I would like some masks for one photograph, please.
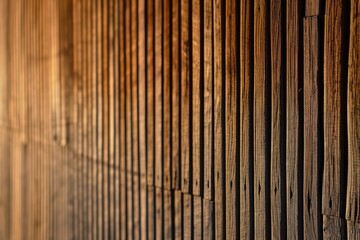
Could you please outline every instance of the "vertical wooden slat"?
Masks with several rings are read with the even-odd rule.
[[[295,240],[299,238],[299,231],[302,231],[299,220],[299,185],[298,179],[299,173],[299,107],[299,75],[298,71],[299,59],[299,4],[297,0],[295,1],[287,2],[286,7],[286,63],[286,115],[286,158],[287,162],[286,169],[286,178],[287,218],[287,236],[294,236]]]
[[[244,239],[253,237],[253,202],[252,204],[253,196],[253,175],[251,166],[253,158],[252,140],[250,136],[252,135],[252,114],[251,110],[252,102],[252,88],[251,58],[252,54],[251,41],[252,38],[251,33],[251,18],[252,14],[251,1],[242,1],[240,7],[241,14],[240,17],[240,60],[240,104],[239,108],[240,112],[240,179],[240,200],[240,238]]]
[[[331,216],[335,218],[330,218],[324,217],[324,230],[326,226],[325,219],[329,222],[336,221],[332,224],[339,226],[345,224],[338,217],[342,216],[344,203],[342,194],[341,165],[345,163],[344,155],[342,147],[344,143],[341,134],[341,125],[346,123],[342,121],[341,111],[342,106],[341,101],[343,95],[341,90],[344,84],[341,75],[341,58],[343,54],[341,47],[342,45],[342,33],[341,29],[342,23],[342,11],[343,7],[341,1],[331,1],[326,4],[324,24],[324,114],[324,163],[323,176],[322,199],[322,213]],[[339,230],[339,228],[335,228],[331,231]]]
[[[193,195],[200,196],[201,180],[201,152],[200,144],[201,138],[200,136],[201,132],[200,126],[201,120],[200,118],[201,114],[201,81],[204,81],[201,78],[201,61],[200,57],[201,53],[200,46],[201,46],[200,37],[201,33],[200,24],[201,15],[200,13],[201,9],[200,0],[192,0],[191,3],[191,23],[190,27],[191,31],[191,62],[190,66],[191,71],[190,92],[190,106],[191,110],[190,119],[191,128],[190,132],[192,144],[191,150],[192,174],[191,181]]]
[[[203,239],[203,221],[202,223],[203,217],[203,201],[201,197],[199,196],[193,196],[193,208],[192,212],[193,218],[192,216],[193,226],[193,239]]]
[[[156,239],[155,235],[156,231],[156,223],[158,220],[156,217],[156,208],[155,203],[156,205],[155,198],[155,188],[152,186],[148,186],[147,191],[148,189],[147,195],[148,197],[147,202],[148,206],[147,210],[147,225],[148,227],[147,238],[151,240]]]
[[[210,240],[215,239],[214,232],[215,234],[214,223],[214,208],[215,206],[213,201],[211,201],[204,199],[203,202],[203,212],[202,223],[203,231],[202,229],[203,239],[208,239]]]
[[[267,28],[266,19],[266,1],[260,0],[254,2],[254,209],[255,233],[254,235],[256,239],[261,239],[265,238],[267,234],[266,225],[271,219],[267,219],[266,199],[267,195],[266,171],[267,163],[266,148],[267,144],[266,133],[266,123],[268,120],[266,114],[266,85],[267,81],[266,70],[266,32]]]
[[[165,227],[164,218],[164,206],[163,189],[158,187],[156,187],[154,188],[155,192],[155,219],[156,217],[155,226],[155,238],[158,239],[164,239],[164,225]]]
[[[192,216],[193,202],[192,195],[185,193],[183,195],[183,205],[182,203],[183,209],[183,239],[193,239],[194,234],[193,233],[193,220]]]
[[[173,234],[173,221],[172,214],[173,216],[172,207],[172,201],[173,195],[171,191],[169,190],[164,189],[163,192],[163,223],[164,227],[163,232],[163,238],[166,239],[174,239]]]
[[[355,222],[358,226],[360,222],[360,159],[360,98],[359,94],[360,90],[360,60],[359,56],[360,50],[360,20],[358,15],[360,10],[360,1],[351,1],[350,28],[350,36],[348,72],[347,95],[347,107],[348,145],[349,143],[348,152],[348,169],[346,213],[346,219]],[[357,238],[360,238],[359,227],[357,228]]]
[[[178,240],[183,239],[183,196],[181,191],[177,190],[175,190],[174,193],[174,203],[173,201],[174,207],[174,211],[173,215],[174,221],[174,234],[173,238]]]
[[[181,162],[180,155],[181,157],[180,146],[180,129],[181,117],[180,113],[181,95],[180,88],[181,90],[180,67],[181,62],[180,45],[180,0],[174,0],[171,5],[172,7],[172,18],[171,31],[172,37],[171,54],[172,58],[171,67],[172,75],[171,84],[172,94],[171,92],[172,100],[172,113],[171,117],[172,125],[171,133],[172,132],[171,147],[172,155],[171,153],[172,173],[172,189],[180,189],[181,185]]]
[[[180,46],[181,50],[181,96],[181,106],[180,104],[181,112],[181,175],[181,187],[182,191],[186,193],[190,192],[191,186],[190,182],[191,178],[190,153],[190,121],[190,80],[190,46],[189,31],[190,23],[189,14],[190,4],[188,0],[183,0],[185,1],[181,1],[181,16],[180,20],[181,24],[181,42]]]
[[[304,101],[304,191],[303,199],[304,213],[304,235],[312,239],[317,239],[321,236],[319,231],[321,226],[319,221],[321,220],[321,199],[318,199],[319,185],[320,187],[319,176],[320,171],[319,167],[318,144],[318,122],[319,124],[318,115],[319,114],[318,107],[318,92],[319,70],[318,61],[319,57],[318,50],[318,42],[319,38],[318,33],[318,17],[314,16],[315,17],[308,17],[304,19]]]
[[[213,111],[213,66],[213,21],[213,1],[209,0],[205,0],[203,3],[204,20],[203,18],[204,26],[203,30],[204,40],[203,52],[204,78],[204,89],[203,93],[204,105],[203,116],[204,114],[203,138],[204,142],[203,167],[203,171],[204,175],[203,180],[203,192],[204,199],[212,200],[214,191],[213,187],[214,183],[213,174],[214,169],[213,156]]]
[[[271,181],[270,191],[271,199],[271,234],[272,238],[277,239],[284,237],[285,228],[284,220],[285,214],[285,202],[283,202],[284,190],[284,178],[282,169],[285,164],[284,159],[282,155],[284,143],[284,139],[282,139],[282,135],[281,128],[285,122],[283,120],[284,112],[282,112],[283,100],[283,92],[284,80],[283,71],[284,67],[283,64],[282,31],[283,33],[282,24],[282,1],[275,0],[271,2],[272,9],[270,15],[270,26],[271,48],[271,105],[271,171],[270,175]]]
[[[225,218],[224,209],[225,205],[224,198],[224,160],[223,135],[222,130],[224,125],[223,104],[223,60],[222,56],[223,52],[223,48],[222,41],[224,30],[222,26],[222,10],[224,3],[222,0],[216,0],[214,3],[213,15],[214,41],[214,103],[214,166],[215,190],[214,192],[216,205],[215,208],[215,239],[224,239],[225,235]]]

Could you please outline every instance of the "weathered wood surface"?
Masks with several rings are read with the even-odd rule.
[[[359,5],[359,1],[305,1],[163,0],[90,0],[0,0],[0,239],[283,239],[359,239],[359,201],[360,203],[359,124]]]

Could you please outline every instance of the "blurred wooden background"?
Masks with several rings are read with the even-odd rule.
[[[240,0],[0,0],[0,239],[253,239],[360,239],[360,0]]]

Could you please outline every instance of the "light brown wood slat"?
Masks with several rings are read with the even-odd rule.
[[[267,218],[266,200],[267,188],[266,169],[268,157],[266,155],[267,140],[265,135],[266,133],[266,122],[270,120],[266,116],[266,84],[267,80],[266,71],[266,30],[267,26],[266,19],[266,1],[261,0],[254,3],[254,73],[254,223],[254,237],[257,239],[261,239],[265,238],[267,233],[266,224],[272,220]]]
[[[172,156],[171,154],[172,174],[172,189],[181,189],[181,163],[180,154],[181,156],[180,147],[180,116],[181,93],[180,91],[181,87],[180,68],[181,61],[180,46],[180,0],[173,0],[172,3],[172,13],[171,17],[172,19],[171,32],[172,42],[171,51],[172,59],[171,66],[172,76],[171,83],[172,94],[171,92],[172,100],[172,113],[171,117],[172,125],[171,133],[172,132],[171,146]]]
[[[193,239],[203,239],[203,221],[202,223],[203,217],[203,201],[201,197],[199,196],[193,196],[193,207],[192,211],[193,219]]]
[[[358,226],[360,221],[360,215],[359,211],[360,207],[360,107],[359,109],[360,102],[360,98],[359,94],[360,90],[360,60],[359,56],[360,50],[360,19],[358,15],[360,10],[360,1],[351,1],[350,28],[350,35],[348,71],[347,94],[347,106],[348,146],[348,176],[347,185],[346,220],[354,221]],[[357,238],[360,238],[359,226],[357,227]]]
[[[190,124],[190,114],[190,71],[190,46],[189,31],[190,23],[189,14],[190,4],[189,0],[185,0],[180,2],[181,13],[180,22],[181,23],[180,30],[181,41],[180,45],[181,51],[181,96],[181,106],[180,104],[181,112],[181,175],[181,188],[184,193],[189,193],[191,189],[190,179],[191,175],[190,160]]]
[[[201,31],[200,27],[201,9],[200,0],[192,0],[191,3],[191,21],[190,25],[191,31],[191,61],[190,69],[191,73],[190,90],[190,104],[191,112],[190,116],[191,132],[191,158],[192,168],[191,166],[192,174],[191,181],[192,194],[198,196],[200,195],[201,181],[201,161],[200,144],[201,138],[200,136],[201,132],[200,128],[201,102],[201,81],[203,81],[200,76],[201,72],[201,61],[200,57],[201,53],[200,46],[201,44],[200,39]]]
[[[193,225],[194,227],[192,215],[193,203],[192,195],[185,193],[183,195],[183,205],[182,203],[183,209],[183,239],[192,239],[194,235],[193,234]]]
[[[252,119],[252,112],[250,111],[250,107],[253,100],[251,98],[252,94],[251,64],[251,21],[250,23],[251,15],[251,1],[242,1],[240,7],[241,11],[240,20],[240,60],[240,106],[239,105],[240,112],[240,157],[240,181],[239,179],[240,189],[240,237],[241,239],[250,238],[253,236],[253,224],[252,226],[253,217],[251,210],[251,199],[253,192],[251,191],[253,182],[252,174],[250,174],[253,154],[251,154],[253,150],[250,136],[252,129],[250,128]]]
[[[120,121],[121,123],[120,116],[120,56],[120,33],[120,19],[122,15],[120,12],[120,0],[114,0],[113,10],[114,16],[113,20],[114,24],[114,38],[113,42],[114,46],[114,90],[114,130],[114,167],[113,185],[114,197],[113,199],[114,203],[114,223],[113,221],[114,226],[113,239],[120,239],[121,235],[121,205],[122,203],[120,198],[121,184],[121,177],[120,152]]]
[[[145,23],[146,19],[145,4],[145,0],[139,0],[138,3],[138,47],[138,87],[139,95],[138,93],[139,111],[139,163],[140,167],[139,171],[140,181],[140,205],[141,239],[145,239],[147,235],[147,213],[146,209],[147,205],[147,188],[146,149],[146,97],[145,99],[146,93],[146,45],[145,47],[146,40]]]
[[[155,195],[155,219],[156,217],[155,226],[155,238],[158,239],[164,239],[164,224],[165,226],[164,219],[164,206],[163,189],[158,187],[154,187]]]
[[[303,22],[304,26],[303,32],[304,36],[304,181],[303,199],[304,213],[304,235],[311,239],[318,239],[320,236],[319,229],[321,217],[321,199],[318,199],[319,185],[319,175],[320,171],[318,151],[318,131],[319,133],[318,104],[319,100],[318,97],[319,66],[318,61],[319,57],[318,50],[319,39],[318,20],[317,16],[304,18]]]
[[[305,17],[319,16],[321,10],[320,9],[320,2],[322,1],[316,0],[310,0],[305,2]]]
[[[171,148],[171,131],[172,133],[171,124],[171,66],[172,62],[171,57],[171,11],[171,0],[163,0],[163,43],[162,47],[163,55],[163,84],[162,82],[163,90],[163,114],[162,118],[163,138],[163,188],[169,190],[171,189],[171,179],[172,181],[171,173],[172,169],[171,166],[172,162],[171,155],[172,155]]]
[[[299,165],[299,85],[299,73],[298,75],[299,55],[299,4],[297,0],[295,1],[287,2],[286,7],[286,63],[286,142],[286,159],[287,163],[286,168],[286,175],[287,221],[287,236],[293,236],[296,240],[299,236],[299,232],[303,229],[299,226],[303,222],[299,222],[299,206],[300,202],[298,177]]]
[[[163,20],[163,0],[157,0],[153,3],[155,4],[154,17],[154,32],[155,36],[154,43],[154,56],[155,60],[154,75],[154,87],[155,91],[154,106],[154,114],[155,112],[154,121],[155,125],[154,127],[155,141],[154,139],[155,149],[155,187],[163,187],[163,149],[164,151],[163,142],[163,121],[162,117],[163,107],[162,101],[163,95],[163,48],[162,44],[163,38],[162,24]]]
[[[172,206],[173,196],[172,191],[164,189],[163,192],[163,238],[166,239],[174,239],[173,234],[173,223],[174,225],[173,218]]]
[[[236,23],[236,1],[226,1],[225,27],[226,25],[225,36],[225,113],[226,117],[225,122],[225,133],[226,137],[225,152],[226,188],[226,239],[232,239],[236,237],[237,220],[238,210],[236,204],[237,199],[236,192],[237,184],[236,180],[237,170],[237,141],[236,137],[237,133],[237,103],[238,85],[237,72],[236,68],[238,59],[236,57],[236,30],[237,32]]]
[[[147,189],[147,197],[148,195],[147,202],[147,227],[148,225],[147,239],[151,240],[156,239],[155,236],[155,231],[156,233],[155,227],[157,219],[156,216],[156,208],[155,203],[156,205],[155,198],[155,187],[151,186],[148,186]]]
[[[224,211],[225,207],[224,196],[225,192],[224,185],[224,161],[223,157],[224,153],[223,140],[223,132],[222,132],[224,124],[223,107],[223,68],[222,56],[223,52],[222,43],[223,34],[225,30],[222,27],[222,10],[224,2],[221,0],[216,0],[214,3],[213,15],[214,41],[214,98],[214,169],[214,180],[215,184],[214,199],[216,203],[215,210],[215,239],[224,239],[225,235],[225,215]]]
[[[109,21],[108,10],[109,0],[102,0],[102,58],[102,72],[103,90],[103,102],[102,100],[103,108],[103,159],[102,163],[103,175],[102,174],[103,191],[102,195],[103,199],[103,214],[102,218],[103,224],[103,233],[102,238],[107,239],[109,238],[109,206],[109,167],[110,169],[109,160]]]
[[[127,211],[129,210],[127,206],[127,157],[126,153],[127,149],[126,140],[126,132],[127,128],[126,121],[126,106],[126,65],[125,58],[126,60],[125,37],[125,2],[120,0],[119,5],[119,43],[120,47],[119,52],[119,61],[120,87],[119,91],[120,97],[119,109],[120,119],[120,127],[119,131],[120,137],[120,174],[120,228],[120,239],[126,239],[127,235]]]
[[[155,57],[154,41],[155,41],[154,29],[154,25],[155,5],[153,1],[146,1],[146,26],[147,30],[146,35],[146,53],[147,51],[146,61],[147,65],[146,66],[146,84],[147,93],[146,91],[147,111],[147,120],[146,124],[147,128],[147,137],[146,141],[147,145],[147,184],[154,187],[155,161],[155,151],[154,147],[155,143],[154,134],[155,112],[154,108],[155,96],[154,98],[155,81],[154,77],[155,67],[154,61]]]
[[[346,123],[342,122],[341,111],[341,107],[346,107],[341,105],[342,94],[341,90],[343,83],[341,76],[341,58],[343,53],[341,49],[342,43],[342,32],[341,28],[342,24],[341,18],[343,5],[340,1],[333,1],[327,5],[326,3],[324,25],[324,114],[324,163],[323,176],[322,199],[322,213],[326,215],[339,217],[342,213],[341,212],[343,205],[341,193],[342,192],[341,185],[341,166],[345,161],[342,154],[342,143],[341,132],[341,125]]]
[[[345,239],[346,237],[346,221],[343,219],[338,217],[332,216],[323,215],[323,238],[326,239]]]
[[[204,199],[213,200],[213,187],[214,183],[213,174],[214,167],[213,162],[213,88],[213,34],[213,1],[209,0],[205,0],[203,3],[203,8],[204,16],[203,20],[204,24],[204,28],[202,29],[204,37],[203,50],[204,79],[203,80],[204,90],[203,94],[204,104],[204,122],[203,139],[204,143],[203,164],[203,189],[203,193]]]
[[[282,47],[283,43],[282,38],[282,22],[281,1],[275,0],[271,2],[270,21],[271,53],[271,132],[271,169],[270,175],[271,181],[270,185],[271,211],[271,236],[275,239],[280,239],[285,230],[283,221],[285,216],[285,202],[282,202],[284,194],[284,178],[282,169],[285,164],[282,154],[285,139],[281,139],[281,128],[284,124],[283,117],[286,115],[282,112],[283,100],[283,94],[282,90],[285,83],[283,73],[283,62],[282,55],[284,51]]]
[[[214,202],[206,199],[203,199],[203,208],[202,225],[203,229],[202,231],[203,237],[203,239],[208,239],[210,240],[215,239],[214,232],[215,234],[214,221],[214,212],[215,206]]]
[[[131,34],[131,81],[132,85],[131,90],[132,91],[131,96],[132,134],[132,153],[133,175],[133,214],[134,223],[133,228],[133,239],[139,239],[140,235],[140,201],[139,164],[139,160],[138,129],[138,90],[138,81],[137,66],[138,62],[137,55],[137,39],[138,41],[137,32],[138,23],[137,20],[137,1],[131,1],[131,30],[130,28]]]
[[[103,77],[103,61],[102,44],[103,40],[102,33],[102,18],[103,20],[102,11],[102,2],[98,0],[96,8],[97,10],[97,18],[96,22],[97,30],[97,84],[97,145],[97,157],[96,161],[97,169],[97,215],[97,234],[96,238],[102,238],[104,235],[104,224],[103,219],[104,213],[103,204],[104,198],[103,200],[104,185],[103,178],[104,180],[103,171],[103,146],[104,142],[103,137],[103,129],[104,121],[102,116],[103,114]]]
[[[108,200],[108,215],[109,222],[108,229],[108,238],[114,239],[115,227],[114,223],[115,219],[115,204],[114,199],[115,195],[114,182],[114,177],[116,173],[115,162],[115,116],[114,118],[115,110],[115,91],[115,74],[114,57],[115,53],[114,44],[114,6],[114,0],[108,0],[108,61],[109,83],[108,97],[109,99],[109,111],[108,115],[109,119],[108,124],[109,122],[109,141],[108,166],[109,170],[108,177],[108,193],[109,191]]]
[[[347,239],[351,239],[358,240],[360,239],[360,225],[359,223],[355,223],[351,221],[347,221],[346,227],[347,229]]]
[[[183,239],[183,230],[182,226],[183,222],[183,214],[182,216],[183,208],[183,197],[182,192],[178,190],[174,190],[174,211],[173,215],[174,221],[174,239],[179,240],[179,239]]]
[[[127,226],[127,238],[133,239],[133,232],[134,217],[133,210],[133,177],[132,145],[132,140],[131,101],[131,38],[130,40],[131,32],[130,26],[131,16],[131,1],[126,1],[125,6],[125,17],[124,21],[125,33],[125,46],[124,44],[125,52],[125,67],[126,77],[125,75],[126,83],[126,105],[125,109],[126,117],[126,127],[125,125],[126,133],[126,138],[125,142],[126,146],[126,173],[127,177],[126,180],[127,190],[126,188],[127,196],[127,220],[126,218]]]
[[[91,199],[92,205],[92,223],[91,234],[92,238],[96,237],[98,233],[97,223],[98,219],[97,210],[97,186],[97,162],[98,158],[97,145],[97,131],[98,127],[97,114],[98,105],[97,100],[97,8],[97,1],[91,1],[91,76],[91,87],[92,91],[91,95],[92,99],[92,139],[91,169],[91,181],[92,195]]]

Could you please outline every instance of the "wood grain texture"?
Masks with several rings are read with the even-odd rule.
[[[298,1],[287,2],[286,9],[286,62],[286,80],[287,78],[286,87],[286,159],[287,163],[286,168],[286,184],[287,212],[287,236],[294,236],[295,240],[299,238],[299,233],[301,230],[299,219],[299,205],[300,201],[298,180],[299,172],[299,72],[299,15],[299,5]]]
[[[282,156],[284,141],[281,137],[281,128],[284,124],[283,118],[284,114],[282,111],[283,94],[282,90],[284,85],[284,77],[282,71],[284,67],[283,64],[282,32],[282,14],[281,9],[282,5],[281,1],[276,0],[271,2],[272,8],[270,15],[270,26],[271,48],[271,118],[271,171],[270,175],[271,183],[270,189],[271,205],[271,219],[272,223],[271,228],[271,232],[272,238],[278,239],[281,238],[285,230],[282,222],[283,220],[285,209],[285,202],[282,202],[285,175],[283,176],[282,166],[285,164],[284,160],[284,156]]]
[[[164,226],[163,227],[163,238],[166,239],[174,239],[173,234],[173,227],[174,221],[173,223],[172,201],[173,195],[171,191],[169,190],[163,190],[163,215],[164,223],[163,221]]]
[[[182,203],[183,209],[183,239],[192,239],[194,236],[194,231],[193,233],[194,227],[192,214],[193,208],[193,199],[192,195],[184,193],[183,196],[183,205]]]
[[[254,185],[254,230],[255,232],[254,237],[257,239],[262,239],[266,237],[266,223],[271,220],[267,219],[266,198],[267,191],[266,180],[266,169],[268,158],[266,155],[266,148],[267,142],[266,135],[266,123],[268,120],[266,116],[266,84],[267,80],[266,71],[266,30],[267,26],[266,19],[266,1],[259,0],[261,1],[255,1],[254,6],[256,10],[254,13],[254,107]]]
[[[341,209],[343,205],[341,193],[341,165],[345,160],[343,158],[341,144],[341,125],[346,123],[341,121],[341,101],[342,93],[341,88],[343,84],[341,77],[341,57],[343,53],[341,48],[342,42],[341,22],[342,10],[342,3],[338,1],[333,1],[326,5],[324,24],[324,162],[323,177],[322,200],[322,213],[326,215],[339,217],[341,213]]]
[[[220,0],[214,1],[213,17],[214,39],[214,111],[214,178],[215,185],[214,198],[216,203],[215,208],[215,239],[224,239],[225,235],[225,214],[224,210],[225,204],[224,193],[225,195],[224,182],[224,161],[223,154],[225,150],[223,146],[223,134],[222,130],[224,125],[223,104],[223,90],[224,84],[222,70],[223,72],[223,65],[222,56],[223,52],[222,39],[224,30],[222,26],[222,6],[225,4]]]
[[[348,145],[348,168],[346,213],[346,219],[355,222],[356,224],[360,223],[360,215],[359,211],[360,207],[360,150],[360,98],[359,94],[360,90],[360,60],[359,56],[360,48],[360,20],[359,16],[360,6],[360,2],[356,1],[351,1],[350,28],[349,60],[348,65],[347,99]],[[359,233],[356,238],[360,238]]]
[[[213,46],[213,1],[209,0],[205,0],[203,3],[203,9],[204,15],[203,22],[204,26],[203,33],[204,38],[203,63],[203,68],[204,76],[203,83],[204,87],[203,94],[203,109],[203,115],[204,120],[203,133],[204,148],[203,159],[203,173],[204,177],[203,182],[203,192],[204,199],[210,200],[214,199],[214,181],[213,183],[214,170],[213,155],[214,157],[213,138],[213,92],[214,87],[213,84]]]
[[[201,197],[199,196],[193,196],[193,221],[193,239],[203,239],[203,227],[202,223],[203,217],[203,202]]]
[[[190,113],[191,131],[190,129],[192,145],[191,151],[192,155],[191,157],[192,167],[191,166],[192,172],[192,182],[190,183],[192,186],[192,194],[198,196],[200,195],[201,181],[201,163],[200,142],[201,138],[200,136],[201,132],[200,128],[201,102],[200,89],[201,85],[201,81],[203,81],[201,74],[201,61],[200,57],[201,53],[200,48],[200,16],[201,18],[200,10],[200,0],[191,0],[191,6],[192,14],[190,27],[191,29],[191,63],[190,100],[190,104],[191,108]]]
[[[304,215],[304,235],[311,239],[318,239],[321,235],[319,231],[321,216],[321,210],[320,205],[321,199],[318,199],[318,195],[320,183],[320,172],[318,150],[318,145],[319,121],[318,117],[319,113],[318,106],[319,98],[318,96],[319,88],[318,84],[319,80],[319,66],[318,62],[319,58],[318,47],[319,36],[318,23],[318,17],[304,18],[304,28],[303,32],[304,36],[304,181],[304,193],[303,197]]]
[[[323,238],[326,239],[346,239],[346,222],[345,220],[338,217],[323,215]]]
[[[158,239],[164,239],[164,227],[165,223],[164,220],[164,197],[163,199],[164,191],[166,191],[161,188],[157,187],[155,187],[155,219],[156,217],[155,226],[155,238]]]
[[[225,151],[225,166],[226,174],[225,172],[226,179],[225,183],[226,199],[226,239],[233,239],[236,237],[237,219],[238,210],[236,205],[237,197],[237,182],[236,178],[237,174],[237,157],[238,159],[237,150],[237,109],[238,81],[236,67],[238,60],[236,56],[236,36],[235,34],[237,30],[236,25],[236,1],[226,1],[225,26],[226,26],[225,37],[225,112],[226,117],[225,120],[225,134],[226,138]]]
[[[191,79],[190,78],[190,41],[189,37],[190,19],[189,13],[190,5],[189,0],[185,0],[180,2],[181,12],[181,16],[180,20],[181,24],[181,42],[180,44],[181,52],[181,103],[182,101],[181,108],[181,159],[181,188],[184,193],[189,193],[191,188],[190,179],[191,181],[190,139],[190,83]]]
[[[175,190],[174,193],[174,217],[173,215],[174,221],[174,239],[178,240],[183,238],[183,196],[182,192],[178,190]]]
[[[253,179],[251,171],[251,167],[253,156],[252,151],[251,134],[252,114],[251,109],[252,101],[252,91],[251,56],[252,55],[251,50],[251,16],[252,14],[251,1],[242,1],[240,7],[242,9],[242,13],[240,17],[240,60],[239,58],[240,64],[240,87],[239,91],[240,97],[240,130],[240,178],[239,182],[240,194],[240,238],[245,239],[245,238],[250,239],[253,233],[253,227],[252,220],[253,222],[252,209],[252,200],[253,192],[251,191],[253,183]]]

